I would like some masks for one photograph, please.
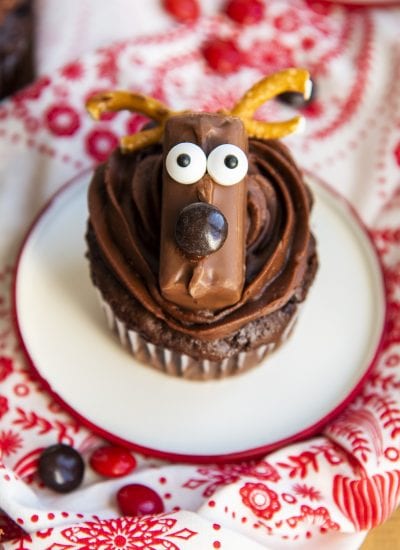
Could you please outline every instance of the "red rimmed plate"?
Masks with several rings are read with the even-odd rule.
[[[84,236],[87,216],[86,192],[90,174],[85,173],[64,188],[47,206],[31,229],[21,250],[15,279],[14,302],[17,326],[22,343],[33,368],[52,394],[79,420],[99,434],[139,451],[170,459],[201,462],[234,460],[262,454],[291,441],[313,434],[343,409],[360,388],[378,353],[385,325],[385,290],[379,260],[367,233],[346,202],[311,176],[307,177],[315,197],[312,222],[318,243],[320,268],[293,334],[287,343],[262,365],[236,378],[210,382],[193,382],[169,377],[135,362],[108,330],[90,280],[86,261]]]

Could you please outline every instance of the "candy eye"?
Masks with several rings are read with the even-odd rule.
[[[185,142],[175,145],[168,153],[166,159],[166,168],[168,173],[172,179],[182,184],[191,184],[196,182],[202,178],[205,173],[207,165],[207,161],[204,151],[198,146],[189,142]]]
[[[208,172],[215,182],[221,185],[228,186],[234,185],[243,179],[247,173],[248,169],[248,160],[243,150],[236,146],[231,144],[222,144],[211,151],[208,157],[207,164],[207,168]]]

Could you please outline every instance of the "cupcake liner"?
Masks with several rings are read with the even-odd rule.
[[[206,359],[196,359],[186,354],[156,345],[144,339],[138,332],[127,327],[125,323],[115,315],[111,307],[103,298],[101,292],[97,289],[98,298],[106,317],[109,329],[117,334],[122,345],[127,348],[135,359],[144,364],[170,375],[193,380],[211,380],[233,375],[243,372],[259,364],[273,351],[290,336],[297,318],[297,311],[293,316],[277,342],[262,344],[258,347],[248,351],[244,351],[220,361],[213,361]]]

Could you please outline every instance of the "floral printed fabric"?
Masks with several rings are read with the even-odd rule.
[[[183,549],[210,548],[279,548],[286,547],[327,548],[356,548],[367,530],[385,521],[400,501],[400,194],[400,9],[346,9],[318,2],[301,0],[277,0],[268,2],[264,21],[243,31],[236,37],[245,54],[240,71],[223,79],[206,69],[199,46],[208,34],[237,33],[237,29],[221,17],[203,17],[194,28],[174,27],[167,32],[118,43],[70,62],[0,105],[0,224],[0,509],[0,540],[6,549],[128,548]],[[125,86],[155,96],[175,108],[216,109],[230,104],[252,83],[266,73],[292,65],[309,67],[318,85],[317,99],[305,110],[309,124],[306,136],[287,139],[300,164],[329,183],[352,203],[369,228],[382,260],[387,289],[388,320],[383,348],[369,380],[345,412],[327,426],[321,436],[283,448],[262,459],[235,464],[201,466],[165,463],[137,455],[138,470],[123,480],[103,481],[88,469],[82,488],[66,496],[56,496],[41,486],[34,474],[41,449],[58,441],[73,445],[86,457],[102,442],[59,407],[32,376],[26,364],[13,328],[10,295],[14,263],[24,233],[41,206],[52,193],[81,170],[105,159],[121,135],[134,132],[144,123],[141,117],[124,113],[93,123],[84,112],[84,100],[94,91]],[[157,491],[163,499],[166,513],[158,517],[134,518],[119,517],[114,496],[119,487],[130,482],[144,483]],[[291,109],[270,101],[260,114],[270,119],[291,114]]]

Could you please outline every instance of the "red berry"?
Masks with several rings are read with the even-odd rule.
[[[114,478],[123,476],[128,474],[134,470],[136,466],[136,461],[129,451],[121,447],[113,446],[104,446],[95,450],[91,456],[90,461],[91,467],[99,474],[106,477],[110,477]]]
[[[200,9],[197,0],[164,0],[164,7],[168,13],[172,16],[178,21],[182,23],[191,23],[195,22],[198,18],[200,14]]]
[[[398,165],[400,166],[400,141],[395,148],[394,151],[394,155]]]
[[[148,487],[138,484],[131,484],[123,487],[117,492],[117,500],[120,510],[123,515],[140,517],[146,515],[162,513],[164,510],[163,502],[157,493]]]
[[[243,55],[233,40],[226,39],[214,38],[207,42],[202,48],[203,55],[209,66],[215,71],[221,74],[227,74],[233,72],[239,68],[243,61]]]
[[[229,0],[225,8],[226,13],[230,18],[238,23],[243,24],[253,24],[258,22],[263,19],[264,13],[264,3],[260,0]]]

